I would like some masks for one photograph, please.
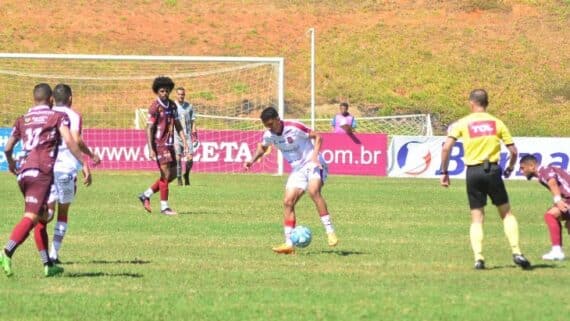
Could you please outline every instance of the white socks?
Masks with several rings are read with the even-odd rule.
[[[153,194],[154,193],[152,189],[150,188],[148,188],[143,194],[145,197],[150,198]]]
[[[54,229],[54,233],[52,245],[49,255],[51,259],[55,259],[54,260],[58,258],[58,253],[61,247],[61,244],[66,233],[67,227],[67,223],[58,221],[55,225]]]
[[[326,214],[328,215],[321,216],[320,219],[325,229],[327,234],[332,233],[334,232],[334,228],[333,228],[331,220],[330,215]]]

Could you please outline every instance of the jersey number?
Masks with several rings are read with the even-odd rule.
[[[33,149],[38,145],[42,128],[37,128],[33,129],[31,128],[27,128],[25,132],[27,138],[24,142],[24,149],[29,151]]]

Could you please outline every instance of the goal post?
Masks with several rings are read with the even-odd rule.
[[[156,97],[151,88],[153,80],[158,76],[167,76],[173,79],[177,87],[185,87],[187,99],[194,107],[199,117],[196,121],[201,145],[195,156],[195,167],[196,171],[221,172],[237,172],[242,170],[243,161],[250,157],[261,137],[263,127],[259,118],[260,111],[269,106],[277,108],[282,116],[284,112],[284,57],[160,56],[114,55],[34,54],[0,53],[0,107],[3,111],[0,127],[10,128],[17,116],[24,114],[32,104],[32,89],[38,83],[44,82],[54,86],[59,83],[65,83],[71,86],[73,93],[73,107],[83,115],[84,139],[103,160],[101,169],[156,169],[156,164],[148,158],[148,149],[141,123],[148,107]],[[255,171],[278,174],[284,170],[276,152],[254,167]],[[140,118],[133,125],[133,115]],[[169,97],[175,101],[175,91]]]

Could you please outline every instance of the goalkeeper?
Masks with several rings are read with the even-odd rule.
[[[185,101],[185,89],[179,86],[176,90],[176,99],[175,104],[176,104],[180,122],[182,126],[186,141],[188,144],[189,151],[185,158],[184,185],[188,186],[190,183],[189,175],[193,165],[193,158],[194,146],[198,147],[197,132],[195,122],[196,117],[193,106],[189,102]],[[184,158],[184,145],[177,132],[175,138],[176,155],[177,165],[177,175],[178,185],[182,187],[182,161]]]

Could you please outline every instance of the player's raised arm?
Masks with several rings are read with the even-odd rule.
[[[247,170],[252,166],[252,164],[262,157],[267,151],[269,147],[270,146],[265,146],[261,143],[260,142],[257,146],[256,151],[254,155],[250,161],[248,161],[244,162],[244,169]]]

